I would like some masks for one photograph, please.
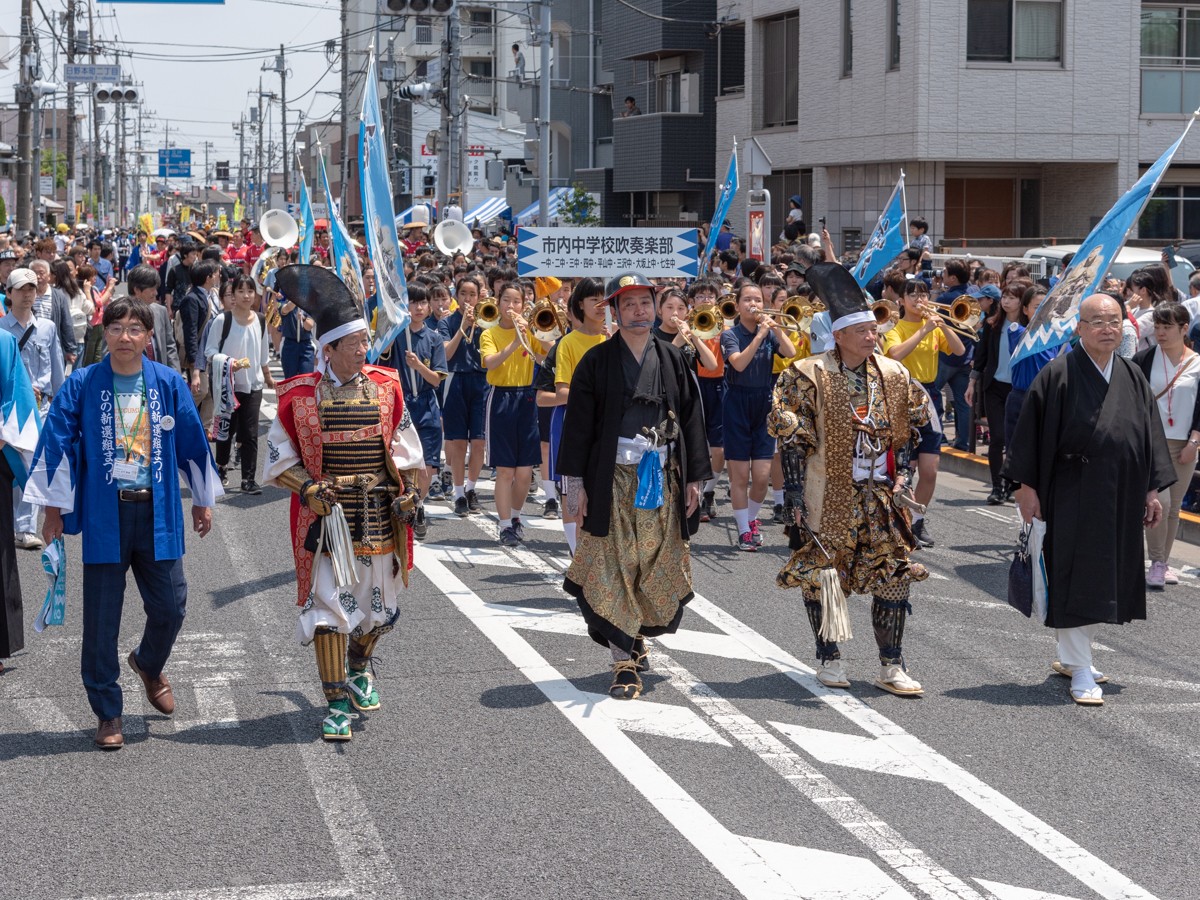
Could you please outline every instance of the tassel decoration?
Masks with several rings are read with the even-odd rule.
[[[834,642],[848,640],[853,637],[849,620],[847,599],[842,589],[838,573],[835,568],[820,569],[820,599],[822,615],[822,624],[818,635],[823,642]]]

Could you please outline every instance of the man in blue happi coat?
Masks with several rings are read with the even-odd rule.
[[[185,475],[192,493],[191,517],[194,530],[202,537],[211,529],[211,506],[223,491],[189,388],[177,372],[143,356],[154,326],[150,308],[140,300],[122,296],[104,308],[103,327],[109,356],[69,377],[49,408],[24,496],[46,509],[43,536],[48,543],[64,533],[83,535],[83,641],[81,671],[89,701],[99,721],[95,743],[105,749],[116,749],[123,745],[117,645],[127,572],[132,566],[148,619],[140,645],[127,657],[130,667],[143,681],[150,704],[165,715],[175,711],[172,692],[163,670],[184,619],[187,588],[183,573],[184,523],[177,469]]]
[[[17,339],[5,331],[0,331],[0,465],[0,536],[13,531],[13,486],[24,489],[29,465],[38,441],[40,422],[36,400],[28,373],[22,361]],[[12,540],[0,540],[0,660],[10,657],[23,648],[23,604],[14,544]],[[0,662],[0,674],[5,670]]]

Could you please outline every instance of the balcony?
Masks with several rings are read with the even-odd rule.
[[[470,50],[482,50],[491,51],[494,37],[494,26],[487,24],[464,22],[461,27],[461,44],[464,49],[464,55],[470,56],[475,54]]]
[[[431,23],[417,23],[414,28],[414,44],[434,44],[433,27]]]
[[[693,191],[699,189],[712,190],[712,185],[687,182],[688,169],[692,178],[714,178],[715,136],[711,125],[701,114],[661,113],[614,119],[612,149],[614,177],[613,189],[618,192],[643,191]]]
[[[505,108],[517,114],[522,123],[534,122],[539,117],[540,107],[540,86],[537,82],[537,75],[526,72],[526,81],[518,82],[515,70],[509,72],[508,81],[505,85]],[[552,79],[550,121],[567,121],[569,117],[571,98],[567,79]]]

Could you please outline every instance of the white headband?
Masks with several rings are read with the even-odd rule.
[[[831,333],[843,329],[858,324],[877,321],[873,312],[869,310],[864,310],[843,316],[832,322],[831,329]]]
[[[367,322],[363,319],[360,319],[335,327],[328,332],[318,336],[318,344],[322,347],[342,337],[359,331],[368,330]]]

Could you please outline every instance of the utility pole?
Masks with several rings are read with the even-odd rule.
[[[75,85],[73,81],[67,81],[67,110],[66,114],[67,126],[66,145],[67,167],[67,197],[65,221],[70,225],[74,225],[76,220],[75,208],[76,190],[76,135],[77,123],[75,119]],[[67,26],[67,64],[73,64],[75,59],[75,0],[67,0],[66,22]]]
[[[139,97],[137,115],[136,162],[134,185],[134,223],[143,209],[141,199],[141,178],[143,173],[144,163],[142,136],[142,102]]]
[[[120,227],[124,225],[126,204],[125,113],[125,102],[121,99],[115,106],[114,110],[119,118],[114,123],[114,142],[117,154],[117,178],[115,194],[115,216],[114,225]],[[114,61],[119,66],[120,50],[114,50]],[[127,79],[123,77],[118,83],[118,86],[125,84]]]
[[[20,30],[21,43],[20,54],[20,84],[16,93],[19,105],[18,124],[17,230],[28,232],[32,226],[31,197],[32,184],[30,174],[32,150],[31,137],[33,91],[31,66],[33,61],[32,0],[22,0]]]
[[[344,219],[346,212],[344,200],[346,194],[348,153],[347,149],[348,133],[349,91],[348,75],[349,57],[348,0],[341,0],[341,48],[340,125],[340,144],[339,191],[340,212]],[[333,213],[333,198],[326,198],[330,206],[329,212],[331,217]]]
[[[289,174],[289,163],[288,140],[286,109],[286,63],[284,46],[281,42],[280,49],[280,54],[278,58],[278,69],[281,81],[281,120],[282,144],[283,193],[285,206],[291,201]]]
[[[540,0],[540,9],[541,17],[538,40],[540,46],[539,147],[539,226],[549,227],[550,134],[551,98],[550,57],[551,29],[551,0]]]
[[[263,132],[264,128],[262,80],[260,75],[257,112],[258,118],[257,139],[257,161],[255,179],[255,214],[256,220],[261,218],[262,212],[261,208],[263,192],[262,178],[263,174]]]
[[[241,202],[244,209],[247,205],[246,190],[245,167],[246,163],[245,148],[245,116],[244,112],[235,126],[235,130],[238,132],[239,138],[238,179],[238,198]]]
[[[445,18],[445,39],[443,43],[442,64],[446,79],[446,96],[442,105],[441,120],[441,134],[443,146],[439,149],[439,160],[437,186],[437,195],[439,216],[443,217],[452,195],[457,195],[457,202],[461,207],[462,184],[461,173],[460,130],[457,119],[461,114],[459,98],[461,63],[460,21],[456,11]]]
[[[100,150],[100,143],[101,131],[99,109],[95,97],[97,85],[94,81],[90,86],[91,90],[93,134],[92,149],[92,161],[94,166],[91,182],[93,203],[96,205],[95,216],[98,224],[103,210],[102,176],[103,162]],[[88,0],[88,19],[89,25],[88,36],[90,64],[94,65],[96,61],[96,47],[92,3]]]

